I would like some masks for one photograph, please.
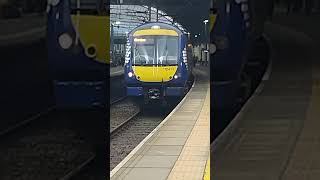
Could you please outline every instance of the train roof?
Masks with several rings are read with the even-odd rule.
[[[148,6],[136,5],[110,5],[110,19],[111,23],[114,23],[114,28],[113,29],[114,33],[120,35],[120,34],[125,35],[132,30],[137,27],[143,25],[147,23],[151,23],[147,20],[149,19],[149,15],[151,15],[151,22],[155,23],[157,15],[156,14],[158,11],[158,22],[166,23],[178,27],[181,31],[186,33],[187,31],[181,24],[177,22],[171,17],[163,11],[160,10],[153,7],[151,7],[151,14],[148,13]]]
[[[173,30],[179,34],[180,35],[186,33],[182,31],[178,27],[171,24],[164,23],[160,22],[149,22],[151,23],[146,23],[139,26],[133,29],[129,34],[130,35],[134,34],[137,31],[145,29],[153,29],[151,28],[156,27],[162,29],[166,29]]]

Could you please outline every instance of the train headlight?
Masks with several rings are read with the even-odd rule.
[[[178,79],[178,75],[174,75],[174,79]]]
[[[152,29],[160,29],[160,26],[159,25],[155,25],[150,28]]]
[[[129,76],[130,78],[133,77],[133,73],[131,72],[129,72],[128,74],[128,78]]]
[[[60,45],[63,49],[67,49],[71,47],[72,43],[72,39],[70,35],[66,33],[65,33],[61,35],[60,35],[58,39]]]
[[[210,54],[214,54],[215,53],[217,49],[216,45],[212,43],[212,44],[209,45],[209,48]]]

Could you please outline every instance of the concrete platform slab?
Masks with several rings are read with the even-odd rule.
[[[196,84],[184,99],[172,113],[157,127],[157,131],[152,134],[140,147],[129,154],[127,158],[116,167],[111,173],[111,180],[126,179],[150,179],[154,180],[163,179],[184,179],[201,180],[204,175],[204,170],[209,156],[210,148],[209,142],[210,136],[210,100],[209,81],[208,78],[206,82],[200,81],[196,81]],[[209,77],[200,75],[199,79]]]
[[[320,101],[317,94],[315,79],[319,79],[315,72],[320,72],[319,61],[313,59],[315,56],[315,44],[305,34],[277,25],[268,24],[267,28],[275,52],[275,56],[273,60],[273,71],[269,79],[263,82],[263,90],[256,92],[229,126],[225,132],[212,144],[212,168],[211,170],[213,179],[226,180],[234,179],[241,180],[291,180],[298,179],[302,180],[311,179],[320,179],[318,165],[319,161],[316,160],[319,155],[320,133],[318,129],[320,125],[319,117]]]

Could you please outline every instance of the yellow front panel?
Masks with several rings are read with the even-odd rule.
[[[140,77],[140,79],[137,79],[143,82],[166,82],[172,80],[177,70],[178,66],[133,66],[133,70],[136,77],[136,78]]]
[[[217,14],[210,14],[210,31],[212,31],[214,27],[216,20]]]
[[[96,55],[93,59],[100,62],[105,63],[110,63],[110,54],[109,56],[110,48],[109,44],[110,37],[109,20],[109,16],[102,16],[82,15],[72,15],[72,20],[75,28],[78,32],[80,37],[80,41],[85,49],[86,49],[91,46],[95,46],[96,48]]]
[[[167,29],[142,29],[144,30],[139,30],[134,33],[133,36],[136,37],[141,36],[152,35],[156,36],[157,35],[174,36],[178,36],[178,33],[176,31]]]

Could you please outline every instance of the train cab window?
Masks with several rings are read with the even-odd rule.
[[[141,37],[137,38],[134,38],[134,60],[133,64],[138,66],[141,65],[150,65],[154,64],[155,51],[155,47],[154,38],[150,37]]]
[[[218,3],[220,3],[218,2],[222,0],[213,0],[211,1],[210,12],[212,14],[217,14],[218,13],[217,4]]]
[[[106,14],[107,12],[108,5],[106,0],[70,0],[71,13],[74,14],[81,13],[79,14],[95,15]]]
[[[163,37],[159,37],[157,40],[157,56],[158,54],[157,60],[158,60],[157,64],[166,65],[175,65],[177,64],[178,56],[178,39],[177,37],[165,36]]]
[[[133,65],[139,66],[158,65],[176,65],[178,61],[178,37],[158,36],[150,36],[146,37],[147,36],[144,37],[134,38],[134,48],[133,52],[134,54]]]

